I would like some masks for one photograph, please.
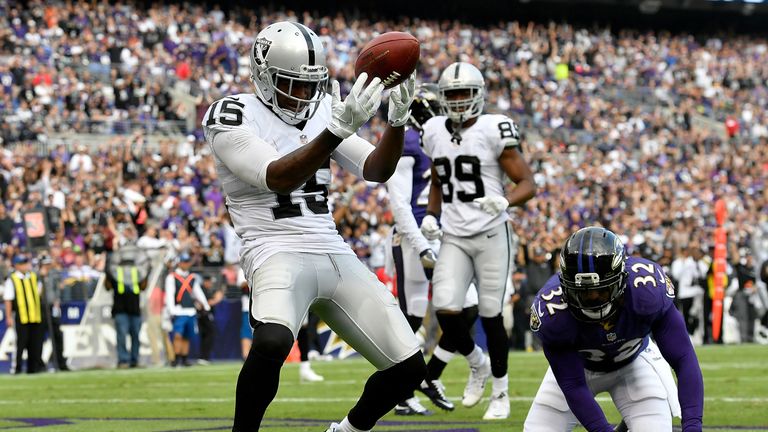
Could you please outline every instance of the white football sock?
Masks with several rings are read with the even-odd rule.
[[[367,430],[358,429],[351,425],[347,417],[345,417],[340,424],[340,432],[367,432]]]
[[[434,349],[433,356],[434,356],[445,363],[449,363],[452,358],[456,355],[454,352],[450,352],[444,349],[439,346],[438,346]]]
[[[492,378],[492,395],[497,395],[503,392],[508,394],[508,389],[509,385],[508,374],[503,375],[505,376],[499,378],[495,377]]]
[[[475,345],[474,350],[466,357],[469,363],[470,367],[474,367],[476,368],[481,366],[486,362],[485,356],[482,350],[479,346]]]

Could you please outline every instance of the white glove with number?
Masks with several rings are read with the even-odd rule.
[[[388,123],[394,127],[399,127],[405,125],[409,118],[411,113],[409,109],[415,93],[415,71],[409,78],[392,90],[389,96],[388,117]]]
[[[492,216],[496,216],[509,207],[509,203],[507,199],[503,197],[499,196],[495,196],[491,197],[486,196],[486,197],[477,198],[472,201],[479,205],[482,210]]]
[[[423,219],[420,229],[422,233],[427,240],[436,240],[442,236],[442,231],[439,225],[437,220],[434,216],[430,215],[426,215]]]
[[[420,259],[422,266],[426,269],[434,269],[437,259],[437,255],[433,250],[428,248],[424,250],[420,253]]]
[[[340,96],[340,89],[338,81],[334,80],[332,84],[332,118],[327,128],[331,133],[342,139],[346,139],[354,133],[375,114],[381,102],[383,87],[379,78],[374,78],[367,87],[365,85],[368,75],[362,72],[355,82],[349,94],[342,102]]]

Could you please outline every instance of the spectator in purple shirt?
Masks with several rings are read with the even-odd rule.
[[[630,431],[672,432],[672,416],[682,416],[682,432],[701,432],[704,394],[702,374],[681,314],[673,305],[675,288],[658,263],[639,257],[627,257],[623,244],[617,235],[602,227],[587,227],[577,231],[566,240],[560,256],[560,274],[552,276],[540,290],[531,308],[530,328],[542,341],[543,350],[550,365],[525,421],[524,431],[549,432],[567,432],[579,422],[589,432],[614,432],[594,397],[604,391],[609,392]],[[680,389],[678,393],[670,367],[676,372]]]

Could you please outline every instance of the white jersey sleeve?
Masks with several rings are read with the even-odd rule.
[[[209,311],[211,309],[201,285],[200,280],[200,276],[198,275],[194,278],[193,285],[193,293],[195,298],[203,307],[205,311]]]
[[[389,194],[390,207],[393,213],[397,232],[403,235],[408,240],[408,244],[413,245],[417,253],[430,248],[430,244],[421,232],[415,218],[410,204],[412,200],[413,168],[415,163],[414,158],[409,156],[403,156],[398,163],[395,172],[386,183]]]
[[[15,288],[12,280],[9,275],[4,284],[4,286],[3,299],[6,301],[10,301],[15,299]]]
[[[241,100],[241,96],[232,96],[221,99],[210,106],[205,115],[203,122],[203,129],[206,139],[209,143],[215,156],[220,160],[224,167],[221,173],[221,180],[225,191],[242,188],[244,183],[262,190],[268,190],[266,178],[267,168],[270,163],[280,157],[276,149],[259,137],[259,124],[253,120],[253,113]]]
[[[332,154],[332,158],[343,168],[360,178],[364,178],[363,171],[365,163],[368,157],[375,148],[371,143],[355,134],[353,134],[341,142],[340,144]]]
[[[432,155],[434,150],[435,143],[435,139],[425,139],[427,129],[434,130],[437,128],[444,127],[445,122],[447,118],[444,116],[435,116],[426,121],[422,127],[422,132],[421,147],[425,154],[431,159],[433,159]]]
[[[486,114],[488,126],[485,130],[487,131],[489,141],[495,143],[497,147],[499,156],[500,156],[504,149],[512,147],[519,147],[519,129],[513,120],[506,116],[499,114]],[[496,129],[495,130],[489,125],[496,124]]]

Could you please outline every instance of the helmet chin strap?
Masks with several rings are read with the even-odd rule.
[[[599,310],[595,311],[581,310],[581,311],[587,318],[598,320],[603,319],[609,315],[612,310],[612,303],[609,303]]]

